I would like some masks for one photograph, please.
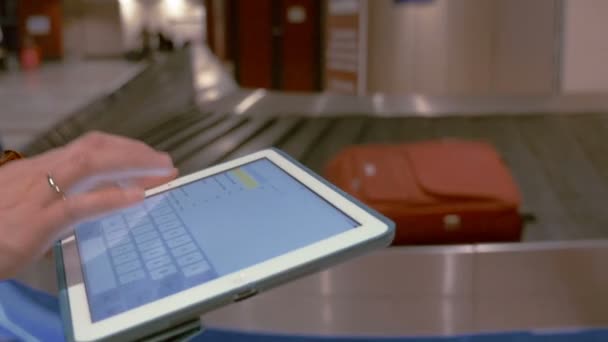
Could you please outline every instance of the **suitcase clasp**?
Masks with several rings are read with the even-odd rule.
[[[459,215],[455,214],[448,214],[443,217],[444,229],[448,231],[453,231],[459,229],[461,225],[461,219]]]
[[[376,166],[372,163],[365,163],[364,166],[364,174],[368,177],[372,177],[376,175]]]

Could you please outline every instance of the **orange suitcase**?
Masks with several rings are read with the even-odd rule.
[[[460,140],[438,140],[398,145],[362,145],[349,147],[337,154],[326,166],[325,175],[328,180],[393,220],[398,225],[393,245],[416,244],[443,244],[517,241],[521,239],[523,223],[519,213],[520,193],[508,169],[492,146],[486,143]]]

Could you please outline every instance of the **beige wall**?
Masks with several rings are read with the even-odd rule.
[[[560,52],[560,41],[559,27],[561,20],[559,1],[551,0],[502,0],[495,1],[496,25],[494,40],[496,46],[492,71],[492,89],[498,93],[555,93],[559,91],[558,77],[560,72],[559,56]]]
[[[64,0],[64,55],[69,59],[105,57],[114,57],[119,56],[123,53],[122,38],[122,30],[120,16],[119,6],[117,1],[100,0]]]
[[[176,44],[180,45],[189,40],[195,40],[202,41],[205,29],[204,22],[205,11],[201,0],[120,0],[121,16],[123,27],[123,36],[125,49],[135,49],[141,47],[140,34],[144,26],[148,27],[153,33],[159,30],[161,30],[172,38]]]
[[[447,2],[445,22],[441,24],[446,26],[446,35],[442,38],[446,46],[444,53],[447,65],[444,81],[446,85],[444,91],[451,94],[487,93],[491,88],[492,78],[494,39],[494,33],[492,29],[495,21],[494,14],[495,1],[481,0],[452,0]]]
[[[555,87],[557,67],[555,56],[556,48],[556,0],[438,0],[428,3],[397,5],[391,0],[374,0],[369,2],[369,31],[368,92],[402,93],[461,94],[529,93],[551,93]]]
[[[562,88],[564,92],[608,92],[608,1],[602,0],[566,0],[564,18],[564,43]]]
[[[445,88],[445,72],[447,68],[447,61],[445,57],[445,17],[447,5],[447,0],[437,0],[433,6],[394,6],[392,0],[373,0],[369,2],[368,49],[368,91],[391,93],[398,92],[443,92]],[[428,71],[422,73],[421,69]]]

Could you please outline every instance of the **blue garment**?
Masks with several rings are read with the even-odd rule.
[[[15,281],[5,281],[0,283],[0,340],[41,341],[61,341],[65,340],[61,321],[59,313],[59,306],[56,298],[47,294],[22,285]]]
[[[468,335],[443,337],[331,337],[286,335],[254,333],[213,329],[208,329],[205,333],[193,339],[192,341],[203,342],[568,342],[572,341],[583,342],[603,342],[608,341],[608,330],[594,330],[576,331],[557,333],[539,333],[525,332],[503,333]]]
[[[392,338],[364,337],[330,337],[289,335],[243,332],[210,328],[190,341],[200,342],[328,342],[332,341],[343,342],[395,342],[399,341],[408,342],[564,342],[568,341],[599,342],[608,341],[608,329],[544,333],[522,332],[456,336],[452,337],[396,337]],[[60,317],[58,302],[56,298],[47,294],[27,287],[15,281],[0,282],[0,341],[65,341]]]

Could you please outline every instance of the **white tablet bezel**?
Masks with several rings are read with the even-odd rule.
[[[286,272],[293,268],[330,256],[337,252],[386,235],[389,227],[383,222],[346,198],[274,150],[270,149],[258,152],[185,176],[146,192],[147,196],[159,193],[263,158],[267,158],[324,199],[361,224],[359,227],[239,271],[213,280],[142,306],[97,322],[91,322],[90,312],[84,286],[82,270],[74,236],[61,241],[69,302],[74,338],[79,341],[88,341],[100,339],[138,326],[167,314],[178,312],[195,303],[200,303],[255,283]]]

